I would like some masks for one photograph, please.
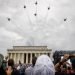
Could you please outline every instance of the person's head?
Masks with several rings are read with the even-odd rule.
[[[33,57],[32,60],[32,64],[34,67],[37,59],[37,58],[38,57]]]
[[[55,69],[53,64],[50,58],[46,55],[42,55],[38,57],[34,68],[34,75],[55,75]]]
[[[14,65],[14,60],[13,59],[9,59],[8,62],[8,66],[9,66],[13,67]]]

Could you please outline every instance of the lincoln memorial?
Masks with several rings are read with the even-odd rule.
[[[50,54],[52,50],[47,48],[47,46],[13,46],[13,49],[9,49],[7,50],[9,59],[11,58],[14,59],[15,63],[19,63],[20,60],[22,64],[23,63],[29,64],[28,63],[30,64],[32,61],[32,57],[36,56],[37,57],[43,54],[45,54],[49,56],[50,58]]]

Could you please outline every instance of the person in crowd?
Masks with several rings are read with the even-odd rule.
[[[75,55],[73,55],[65,54],[63,59],[56,64],[55,67],[56,71],[56,75],[63,75],[61,74],[66,75],[75,75]],[[62,68],[61,67],[64,63],[65,62],[70,59],[71,60],[71,64],[73,65],[69,66],[69,68],[66,68],[68,69],[64,71],[66,72],[62,72]]]
[[[14,64],[14,60],[13,59],[9,59],[8,62],[8,66],[6,70],[6,75],[20,75],[19,71],[16,69],[15,70]]]
[[[42,55],[38,57],[36,63],[34,67],[33,75],[55,75],[55,70],[54,65],[50,58],[46,55]]]
[[[75,75],[75,54],[74,57],[71,58],[72,68],[72,69],[69,75]]]
[[[33,75],[33,72],[34,68],[37,58],[38,57],[33,57],[32,60],[32,65],[25,70],[25,75]]]
[[[19,63],[17,70],[18,69],[20,73],[20,75],[25,75],[25,67],[21,62],[20,60]]]
[[[0,75],[6,75],[6,71],[7,63],[4,59],[0,65]]]

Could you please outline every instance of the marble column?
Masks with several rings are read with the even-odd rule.
[[[42,53],[39,54],[42,55]]]
[[[30,53],[30,64],[32,64],[32,53]]]
[[[28,53],[26,53],[26,64],[28,64]]]
[[[37,53],[35,53],[36,58],[37,57]]]
[[[18,53],[18,61],[17,61],[19,64],[20,57],[20,53]]]
[[[16,65],[17,63],[17,52],[16,54]]]
[[[22,53],[22,57],[21,60],[22,58],[22,63],[24,63],[24,53]]]
[[[18,63],[19,60],[19,53],[17,53],[17,65],[19,62]]]
[[[10,58],[11,54],[9,52],[8,56],[10,60]]]
[[[14,61],[16,65],[16,53],[14,53]]]
[[[40,56],[40,52],[38,55]]]
[[[22,64],[23,62],[22,53],[20,53],[20,60]]]
[[[39,57],[39,53],[37,53],[37,57]]]
[[[38,53],[36,53],[36,57],[38,57]]]
[[[24,53],[21,53],[20,58],[21,63],[24,63]]]
[[[12,52],[10,55],[10,59],[12,59]]]

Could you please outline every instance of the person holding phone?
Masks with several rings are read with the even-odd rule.
[[[6,71],[6,75],[20,75],[19,71],[14,67],[14,60],[13,59],[9,59],[8,62],[8,66]]]

